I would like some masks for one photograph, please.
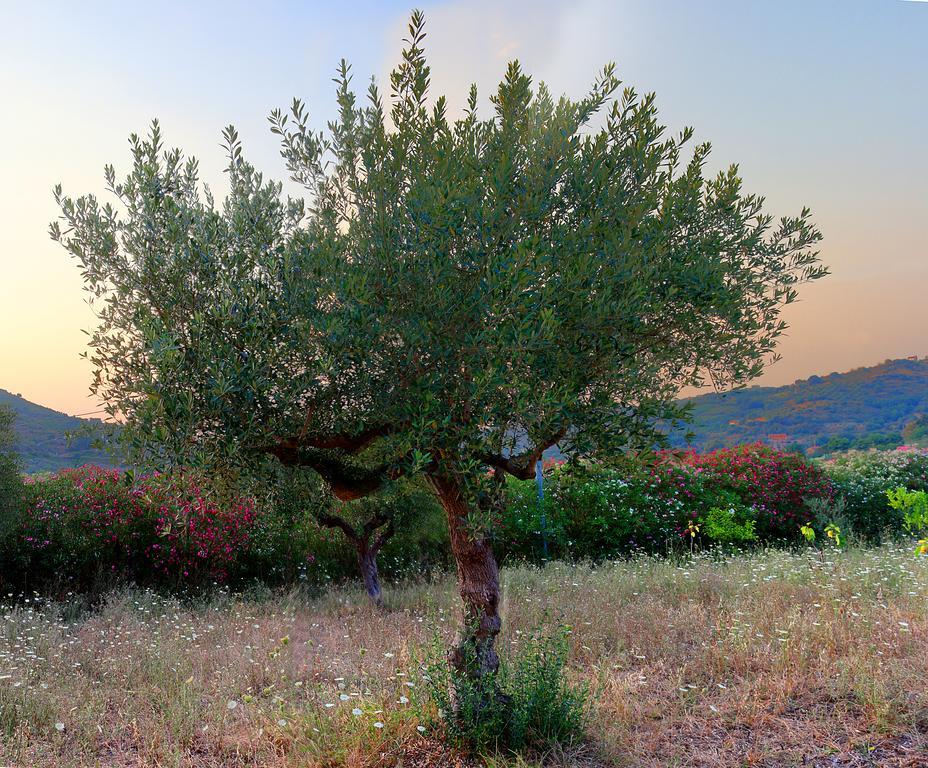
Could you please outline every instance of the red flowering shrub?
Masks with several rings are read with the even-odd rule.
[[[781,452],[761,444],[752,444],[723,449],[703,454],[692,452],[683,455],[684,463],[700,472],[706,482],[718,488],[726,488],[734,491],[745,504],[754,508],[756,517],[756,531],[761,538],[795,538],[798,527],[810,518],[804,499],[809,498],[833,498],[832,483],[822,469],[797,454]]]
[[[154,476],[142,479],[132,491],[156,517],[154,530],[159,539],[146,546],[147,559],[153,568],[168,578],[174,577],[181,581],[199,582],[206,580],[226,581],[233,572],[238,557],[247,547],[255,520],[254,502],[250,499],[235,499],[221,505],[209,497],[193,475],[176,476]]]
[[[10,563],[3,576],[10,583],[17,573],[24,586],[37,586],[34,582],[56,579],[73,586],[87,587],[104,577],[129,579],[148,584],[177,584],[227,580],[231,576],[237,555],[246,547],[255,517],[253,502],[244,498],[223,504],[211,499],[192,475],[132,477],[111,469],[88,466],[66,470],[27,484],[25,508],[6,545]]]

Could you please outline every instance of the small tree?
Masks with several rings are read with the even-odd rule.
[[[16,434],[14,430],[15,413],[8,406],[0,406],[0,555],[2,555],[6,544],[8,534],[15,522],[22,503],[23,484],[19,459],[15,449],[16,443]]]
[[[428,103],[429,71],[423,52],[423,17],[414,12],[402,61],[391,75],[389,109],[373,82],[360,106],[344,61],[337,76],[338,116],[323,133],[314,131],[301,101],[269,118],[291,176],[309,190],[308,203],[288,198],[246,162],[234,128],[224,131],[231,191],[221,207],[199,183],[196,161],[164,148],[157,122],[146,138],[131,137],[134,168],[123,182],[109,166],[104,176],[118,207],[89,196],[73,200],[55,191],[63,216],[51,232],[78,260],[101,320],[90,341],[96,374],[93,390],[126,424],[123,439],[152,462],[179,455],[201,463],[248,462],[256,453],[317,471],[342,501],[373,493],[398,476],[423,472],[445,510],[465,611],[464,631],[451,661],[476,677],[494,676],[498,666],[499,575],[490,540],[506,474],[529,479],[543,450],[557,443],[574,456],[606,455],[658,439],[657,425],[684,415],[674,398],[685,385],[739,386],[759,373],[785,327],[780,308],[796,299],[798,283],[825,275],[814,248],[820,237],[807,212],[774,224],[759,197],[743,193],[735,166],[708,180],[703,173],[710,145],[698,144],[684,162],[691,129],[671,138],[658,122],[654,96],[622,90],[610,64],[582,99],[554,98],[512,62],[492,99],[493,115],[480,117],[475,86],[461,118],[449,118],[444,97]]]
[[[290,517],[290,526],[297,525],[295,515],[307,515],[321,526],[340,531],[355,553],[359,575],[370,600],[379,607],[384,603],[377,558],[383,547],[393,538],[397,531],[418,524],[417,513],[426,511],[417,508],[417,497],[420,502],[424,491],[407,481],[391,483],[379,493],[351,501],[341,501],[331,495],[323,483],[298,467],[282,467],[279,472],[272,469],[260,474],[260,480],[271,485],[264,495],[267,503],[275,505],[278,511]]]

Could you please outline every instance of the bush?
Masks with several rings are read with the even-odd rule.
[[[534,481],[507,481],[507,505],[500,525],[497,548],[503,558],[540,559],[543,526],[551,558],[600,560],[641,552],[664,552],[676,548],[699,529],[696,540],[734,543],[758,540],[796,540],[799,526],[810,518],[809,501],[832,499],[832,485],[823,470],[798,455],[776,451],[760,444],[702,454],[688,453],[681,457],[662,452],[651,463],[625,457],[608,466],[554,466],[546,472],[544,504],[539,504]]]
[[[698,471],[704,482],[719,490],[729,490],[737,495],[742,504],[753,509],[757,536],[763,540],[795,539],[800,525],[807,521],[810,514],[806,499],[831,499],[834,491],[828,477],[821,468],[797,454],[781,452],[760,444],[756,444],[718,450],[704,454],[688,453],[683,456],[684,463]]]
[[[117,580],[132,580],[141,584],[175,586],[229,580],[233,575],[237,556],[247,546],[255,516],[252,500],[236,499],[223,503],[211,497],[193,475],[133,477],[115,470],[86,465],[27,483],[24,502],[10,533],[11,555],[2,577],[10,584],[32,588],[58,581],[69,589],[86,589]]]
[[[582,736],[588,711],[588,688],[572,684],[567,678],[569,628],[562,627],[554,632],[541,632],[523,640],[502,657],[498,677],[480,679],[457,671],[447,663],[443,639],[437,635],[428,650],[423,669],[425,701],[417,701],[423,720],[435,720],[449,742],[478,750],[517,751],[529,748],[545,749],[557,744],[569,744]]]
[[[534,481],[507,480],[507,504],[498,527],[496,547],[501,557],[537,561],[541,554],[542,532],[547,540],[549,557],[556,559],[609,559],[637,552],[660,552],[677,544],[690,519],[702,508],[707,491],[694,473],[686,469],[667,465],[649,468],[630,464],[621,468],[593,466],[552,468],[546,476],[544,502],[539,504]]]
[[[711,541],[723,544],[731,544],[747,542],[756,540],[755,523],[752,510],[739,505],[726,508],[712,507],[700,520],[700,533]]]
[[[928,492],[923,490],[911,491],[901,487],[887,491],[887,498],[892,509],[903,513],[903,525],[906,531],[913,535],[920,535],[928,530]]]
[[[845,498],[844,515],[856,535],[875,540],[884,534],[895,535],[903,531],[904,516],[901,510],[892,508],[886,493],[889,489],[902,488],[910,490],[928,490],[928,450],[910,450],[903,450],[860,453],[854,452],[819,463],[830,479],[836,495]]]
[[[69,590],[92,590],[121,581],[168,588],[257,580],[270,585],[305,581],[316,585],[357,577],[356,555],[340,531],[319,526],[312,513],[333,503],[316,476],[306,473],[284,478],[258,501],[207,485],[193,473],[139,476],[89,465],[31,479],[8,521],[0,582],[21,589],[64,587]],[[386,493],[359,502],[358,515],[373,514],[375,504],[389,506],[397,519],[416,519],[416,526],[401,526],[379,555],[383,573],[389,577],[419,575],[447,565],[447,536],[443,511],[426,488],[414,483],[397,483]]]
[[[0,405],[0,562],[8,562],[8,558],[14,554],[15,546],[12,537],[17,517],[22,504],[23,484],[21,477],[18,457],[14,449],[16,435],[13,430],[14,413],[8,408]]]

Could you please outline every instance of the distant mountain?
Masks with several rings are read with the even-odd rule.
[[[891,360],[875,366],[808,378],[783,387],[754,387],[723,394],[706,394],[687,399],[693,406],[692,447],[702,451],[748,442],[763,442],[782,448],[799,448],[812,454],[855,448],[892,447],[906,441],[928,442],[928,358]],[[8,405],[18,415],[15,424],[19,439],[18,449],[26,472],[49,471],[89,463],[113,465],[107,453],[91,448],[91,437],[84,436],[68,441],[67,435],[100,425],[99,421],[70,416],[33,403],[0,388],[0,405]],[[682,430],[672,435],[672,443],[680,448],[687,444]],[[562,457],[555,447],[545,452],[545,458]]]
[[[724,394],[708,394],[687,399],[693,406],[692,446],[699,450],[708,450],[740,443],[761,441],[780,447],[801,447],[812,454],[849,448],[892,447],[915,435],[922,435],[928,407],[928,358],[888,360],[876,366],[859,368],[849,372],[815,376],[781,387],[753,387]],[[673,441],[678,446],[685,444],[682,433],[674,434]]]
[[[0,389],[0,406],[8,406],[16,415],[14,426],[18,436],[17,451],[21,458],[24,470],[29,473],[48,471],[90,463],[106,466],[113,465],[107,453],[91,447],[92,438],[88,436],[76,436],[70,442],[67,435],[80,432],[87,427],[94,428],[103,423],[98,420],[84,419],[71,416],[31,402],[18,395]]]

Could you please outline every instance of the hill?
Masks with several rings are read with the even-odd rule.
[[[905,442],[928,442],[928,358],[891,360],[847,372],[816,376],[779,387],[753,387],[728,393],[699,395],[686,400],[693,408],[691,447],[703,451],[748,442],[764,442],[779,447],[799,448],[811,454],[870,447],[890,448]],[[92,447],[90,436],[76,437],[69,442],[66,435],[99,425],[100,421],[70,416],[36,404],[0,388],[0,405],[10,406],[17,416],[18,449],[27,472],[49,471],[89,463],[112,464],[107,454]],[[686,446],[683,429],[671,436],[674,446]],[[546,452],[546,458],[562,458],[556,447]]]
[[[848,372],[816,376],[779,387],[753,387],[728,393],[701,395],[686,399],[693,407],[692,446],[698,450],[710,450],[739,443],[761,441],[780,447],[800,447],[812,454],[851,448],[893,447],[902,443],[904,430],[908,442],[921,438],[928,408],[928,358],[888,360],[876,366],[859,368]],[[686,443],[681,432],[673,436],[673,442],[680,447]]]
[[[68,435],[98,426],[102,423],[98,420],[84,419],[68,415],[31,402],[18,395],[0,389],[0,406],[8,406],[16,415],[14,426],[18,437],[17,450],[22,460],[24,470],[29,473],[49,471],[91,463],[107,466],[113,464],[107,454],[90,446],[93,438],[83,435],[75,437],[69,441]]]

